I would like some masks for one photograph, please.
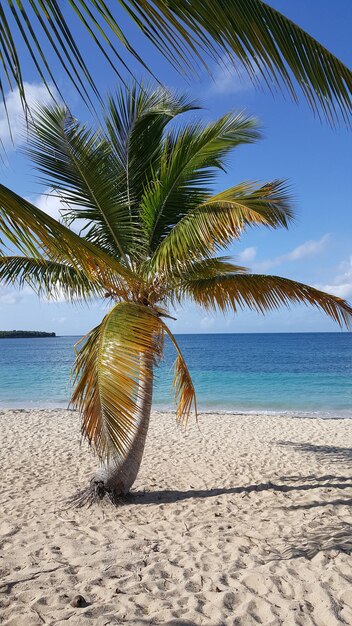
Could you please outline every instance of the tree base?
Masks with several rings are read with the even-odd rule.
[[[109,488],[101,478],[97,477],[93,477],[88,487],[78,492],[68,500],[68,508],[80,508],[86,506],[91,507],[94,503],[98,503],[105,499],[106,499],[116,506],[122,503],[128,495],[128,493],[119,490],[115,488],[113,489]]]
[[[151,358],[147,358],[144,364],[144,370],[150,374],[143,373],[139,387],[138,412],[136,416],[135,431],[131,442],[124,455],[117,455],[102,462],[100,467],[87,488],[79,492],[70,499],[68,503],[69,507],[75,507],[90,506],[107,498],[113,505],[119,505],[124,501],[136,479],[141,463],[147,435],[150,417],[152,398],[153,374],[153,362]],[[141,354],[141,362],[146,358]]]

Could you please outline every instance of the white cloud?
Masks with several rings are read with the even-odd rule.
[[[246,248],[237,255],[237,260],[241,262],[242,263],[248,263],[252,262],[255,258],[257,254],[257,248],[255,247],[250,247]]]
[[[67,319],[67,318],[63,316],[61,317],[54,317],[52,318],[52,322],[60,324],[64,323]]]
[[[231,95],[254,89],[253,83],[246,71],[242,68],[236,69],[226,57],[223,57],[220,64],[217,65],[211,81],[209,85],[209,93],[219,95]]]
[[[3,305],[14,305],[18,303],[21,299],[21,295],[11,292],[4,288],[0,288],[0,304]]]
[[[344,299],[349,299],[352,295],[352,278],[350,283],[345,283],[338,285],[334,284],[330,285],[329,284],[325,285],[321,285],[316,287],[326,292]]]
[[[291,261],[300,260],[305,257],[314,255],[320,252],[325,249],[327,244],[329,240],[329,234],[325,234],[320,240],[310,240],[294,248],[291,252],[284,256],[285,261]]]
[[[41,210],[60,222],[65,223],[62,216],[65,210],[69,209],[69,205],[61,200],[58,193],[48,188],[41,194],[35,197],[29,197],[26,199]],[[84,219],[77,219],[68,226],[68,227],[78,235],[83,228],[83,227],[87,225],[88,221]],[[79,208],[79,205],[75,205],[75,208]]]
[[[330,238],[328,233],[318,240],[309,240],[298,246],[286,254],[276,257],[272,259],[268,259],[256,264],[255,267],[256,271],[267,271],[267,270],[287,262],[292,262],[301,260],[307,257],[316,255],[325,250]]]
[[[210,317],[203,317],[200,322],[200,326],[203,330],[207,330],[213,327],[215,323],[215,319]]]
[[[25,137],[25,119],[18,88],[8,92],[5,98],[8,117],[7,117],[4,103],[0,101],[0,136],[3,144],[7,151],[14,149],[22,143]],[[44,105],[48,103],[52,100],[50,94],[44,84],[30,83],[25,82],[24,86],[26,94],[27,103],[30,108],[37,103]]]
[[[348,262],[344,263],[343,266],[345,270],[342,274],[337,275],[333,280],[331,284],[316,285],[316,287],[322,290],[345,299],[352,298],[352,255]]]
[[[57,195],[50,195],[50,190],[48,189],[42,194],[33,199],[28,199],[41,210],[57,220],[61,221],[61,211],[63,206],[60,199]]]

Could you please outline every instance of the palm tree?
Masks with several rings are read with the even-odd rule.
[[[4,94],[7,84],[11,90],[17,84],[24,108],[26,107],[23,67],[31,63],[39,76],[47,85],[54,84],[60,93],[59,85],[55,79],[54,62],[60,64],[87,104],[91,104],[95,97],[100,98],[97,86],[90,72],[83,49],[79,44],[82,32],[87,31],[97,49],[93,52],[101,54],[121,79],[121,71],[130,71],[131,56],[146,68],[145,60],[121,26],[122,20],[130,19],[130,26],[140,30],[143,36],[140,48],[148,41],[182,74],[191,75],[203,68],[207,68],[210,61],[222,59],[236,68],[243,68],[254,81],[260,76],[270,91],[274,87],[284,88],[295,101],[300,91],[313,110],[334,124],[341,116],[349,126],[352,107],[352,72],[322,45],[288,18],[261,0],[146,0],[142,2],[135,0],[68,0],[64,3],[57,0],[4,0],[0,5],[0,64],[2,68],[0,79],[0,92],[6,105]]]
[[[351,322],[352,308],[344,300],[311,287],[282,277],[253,274],[220,254],[250,226],[287,227],[293,215],[284,181],[275,181],[260,185],[244,181],[214,195],[212,187],[217,171],[225,168],[227,154],[237,146],[256,141],[259,136],[255,120],[240,114],[230,113],[207,125],[197,121],[181,125],[177,123],[180,115],[196,108],[196,104],[186,98],[162,89],[140,89],[135,86],[109,99],[105,131],[91,129],[78,123],[65,108],[56,105],[38,109],[31,124],[28,152],[46,183],[50,183],[62,202],[63,219],[69,224],[77,222],[82,228],[79,235],[67,226],[55,220],[0,184],[0,231],[3,235],[0,280],[6,284],[32,287],[38,294],[54,298],[59,294],[70,301],[106,298],[111,306],[99,325],[89,332],[80,343],[73,371],[74,387],[71,403],[82,415],[82,432],[104,463],[84,496],[109,494],[112,499],[128,492],[136,477],[142,458],[152,402],[153,371],[162,355],[164,336],[170,337],[177,353],[174,382],[178,424],[185,425],[196,400],[191,378],[177,342],[166,323],[170,307],[192,301],[209,310],[234,311],[245,308],[263,313],[279,307],[302,302],[319,308],[342,325]],[[5,245],[13,249],[5,254]]]

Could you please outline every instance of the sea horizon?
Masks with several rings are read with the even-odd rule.
[[[244,331],[234,332],[206,332],[192,333],[188,332],[180,333],[173,332],[174,336],[192,335],[264,335],[289,335],[296,334],[294,335],[309,334],[316,335],[318,334],[329,335],[352,334],[351,331],[344,329],[333,331],[267,331],[263,332],[253,331],[242,332]],[[64,334],[62,335],[55,333],[55,338],[76,337],[82,338],[86,333],[78,334]],[[36,337],[31,339],[49,339],[52,337]],[[18,331],[24,329],[13,329],[5,331],[8,332]],[[15,337],[15,339],[28,339],[25,337]],[[23,332],[34,332],[31,328]],[[41,332],[56,332],[54,331],[38,331]]]

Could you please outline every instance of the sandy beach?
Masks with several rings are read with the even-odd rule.
[[[86,509],[65,510],[65,500],[88,482],[97,463],[85,444],[80,445],[78,416],[71,411],[0,411],[1,433],[1,478],[0,623],[5,626],[80,625],[108,626],[118,624],[230,625],[238,626],[271,625],[331,626],[352,623],[352,420],[295,419],[282,416],[247,415],[200,415],[199,429],[192,422],[186,434],[179,431],[171,414],[154,413],[143,464],[131,498],[117,509],[107,502]],[[71,607],[70,600],[79,593],[87,600],[84,607]]]

